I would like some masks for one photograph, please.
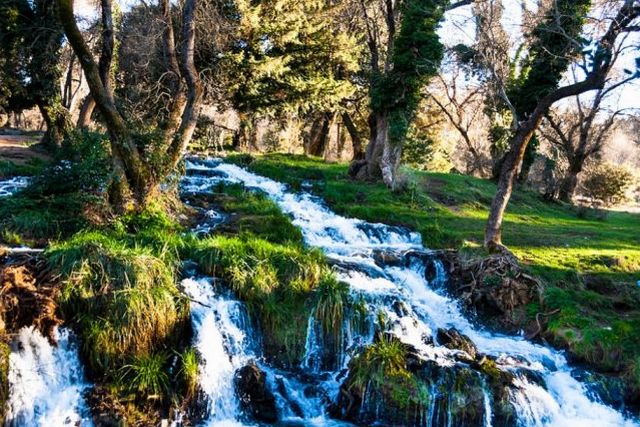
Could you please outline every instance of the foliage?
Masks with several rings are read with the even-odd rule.
[[[410,0],[401,4],[401,27],[393,46],[392,71],[384,74],[374,72],[372,85],[370,89],[371,107],[374,112],[388,111],[389,129],[389,141],[393,144],[403,143],[408,130],[420,100],[420,91],[427,81],[436,74],[438,66],[443,56],[443,48],[436,31],[443,16],[445,2],[436,0],[424,1]]]
[[[188,399],[194,398],[196,396],[199,378],[199,368],[198,357],[196,351],[193,347],[191,347],[184,350],[180,355],[180,378],[183,384],[184,396]]]
[[[394,338],[380,337],[376,342],[366,347],[351,363],[351,374],[349,386],[363,396],[368,391],[378,394],[394,406],[401,409],[407,408],[411,406],[421,406],[427,404],[430,397],[426,388],[416,376],[407,370],[406,362],[407,352],[403,343]]]
[[[163,395],[167,392],[169,385],[169,379],[166,371],[168,358],[162,353],[153,354],[134,357],[131,363],[121,368],[122,373],[120,380],[132,392],[137,393],[148,398],[157,398]]]
[[[274,243],[302,245],[303,239],[300,229],[292,224],[290,218],[281,211],[279,207],[264,194],[248,190],[239,184],[226,184],[222,183],[214,188],[210,197],[215,204],[219,204],[225,213],[233,214],[233,218],[230,223],[224,224],[220,231],[235,234],[250,233]]]
[[[586,195],[592,199],[594,205],[600,205],[606,207],[611,207],[623,203],[627,198],[627,192],[634,181],[634,176],[627,168],[608,163],[603,163],[587,171],[582,185]]]
[[[107,142],[100,134],[79,132],[71,135],[69,143],[59,154],[58,161],[34,177],[27,188],[11,197],[0,199],[0,220],[6,235],[11,234],[23,240],[47,240],[68,236],[91,224],[103,222],[110,214],[106,204],[106,184],[110,169]]]
[[[357,71],[359,47],[355,39],[346,32],[336,31],[335,20],[331,18],[332,8],[322,1],[271,0],[260,2],[237,0],[235,4],[235,10],[229,12],[237,30],[231,51],[226,56],[226,65],[231,71],[233,78],[230,89],[234,105],[242,112],[281,113],[304,113],[313,110],[335,110],[344,99],[352,95],[356,88],[346,77]]]
[[[23,164],[19,164],[8,161],[0,160],[0,179],[5,179],[17,176],[32,176],[37,175],[42,172],[46,165],[45,161],[33,157]]]
[[[345,313],[350,304],[349,291],[349,285],[339,281],[332,275],[326,275],[320,282],[315,290],[315,306],[313,314],[315,319],[319,322],[322,328],[323,336],[331,338],[331,342],[335,343],[335,350],[338,351],[342,348],[342,335]]]

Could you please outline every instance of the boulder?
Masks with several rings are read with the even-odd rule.
[[[261,370],[253,361],[236,371],[234,381],[235,389],[237,394],[240,399],[241,408],[247,415],[259,422],[274,423],[278,420],[278,416],[275,397],[269,388],[266,381],[267,373]]]
[[[437,332],[437,339],[440,344],[450,349],[465,351],[472,359],[476,359],[478,352],[476,346],[471,339],[454,328],[447,329],[439,328]]]

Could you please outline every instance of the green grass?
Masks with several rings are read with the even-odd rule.
[[[278,206],[265,195],[248,190],[239,184],[228,184],[220,183],[208,197],[212,202],[220,207],[223,212],[233,215],[230,221],[222,225],[218,232],[234,235],[245,233],[251,233],[271,242],[286,244],[302,245],[303,240],[301,231],[291,223],[290,218],[281,211]]]
[[[5,179],[17,176],[32,176],[40,174],[44,170],[47,165],[46,161],[36,158],[32,158],[23,164],[19,164],[4,160],[0,160],[0,179]]]
[[[410,182],[405,192],[393,193],[382,185],[352,181],[348,177],[346,164],[328,163],[308,157],[275,154],[256,158],[249,166],[252,171],[288,184],[296,191],[306,182],[312,183],[314,193],[320,196],[338,213],[366,220],[405,226],[422,233],[424,244],[431,248],[477,248],[482,245],[484,226],[496,185],[492,182],[462,175],[434,173],[406,170]],[[606,220],[579,217],[574,207],[564,204],[546,202],[536,193],[517,189],[514,193],[505,217],[503,229],[503,241],[532,271],[550,282],[574,280],[576,272],[604,275],[616,281],[632,283],[640,279],[640,215],[620,212],[610,212]]]
[[[138,410],[130,412],[131,417],[148,412],[144,408],[157,402],[167,402],[193,392],[193,385],[180,376],[169,375],[178,360],[188,360],[190,372],[193,376],[193,365],[198,366],[195,354],[180,356],[190,337],[189,318],[189,302],[176,285],[179,260],[193,238],[158,208],[151,208],[140,213],[127,215],[99,230],[83,231],[64,241],[53,245],[45,252],[51,266],[61,275],[62,285],[58,302],[64,318],[78,333],[81,343],[81,355],[89,369],[92,379],[108,387],[115,398],[136,403]]]
[[[273,243],[251,235],[243,235],[234,237],[218,235],[201,240],[194,244],[191,256],[207,274],[218,277],[222,277],[238,297],[245,302],[250,313],[257,320],[264,338],[264,352],[274,362],[283,366],[292,366],[299,363],[304,353],[304,347],[307,330],[307,321],[311,311],[309,303],[314,289],[325,280],[332,280],[322,252],[316,250],[310,251],[300,246]]]
[[[601,370],[624,373],[631,386],[640,391],[640,291],[636,283],[640,278],[640,215],[621,212],[610,212],[604,220],[567,204],[546,202],[536,193],[518,187],[514,192],[505,217],[503,228],[503,241],[518,257],[525,268],[541,280],[545,288],[543,300],[528,307],[531,321],[538,312],[559,312],[548,317],[549,323],[543,335],[556,345],[570,350],[573,356]],[[347,174],[348,164],[326,163],[318,159],[301,156],[274,154],[249,159],[245,156],[230,157],[230,161],[246,165],[254,172],[289,184],[293,190],[311,187],[313,193],[323,198],[333,210],[341,214],[370,221],[405,226],[422,233],[424,245],[431,248],[459,248],[466,257],[483,256],[482,241],[489,206],[496,188],[494,182],[457,174],[446,174],[404,170],[408,178],[407,188],[401,192],[392,192],[380,184],[351,181]]]

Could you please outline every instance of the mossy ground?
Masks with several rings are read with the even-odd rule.
[[[542,304],[532,304],[529,308],[532,320],[538,312],[561,311],[550,317],[545,335],[558,345],[570,349],[579,360],[588,361],[601,370],[624,371],[639,386],[640,357],[640,287],[635,283],[640,280],[640,215],[621,212],[609,212],[605,219],[567,204],[546,202],[535,192],[518,187],[514,193],[504,220],[503,241],[517,256],[528,271],[541,279],[545,287]],[[459,248],[465,257],[483,256],[482,242],[484,226],[495,189],[493,182],[462,175],[433,173],[405,170],[408,180],[407,188],[400,192],[392,192],[380,184],[352,181],[347,174],[348,164],[328,163],[310,157],[274,154],[251,159],[244,156],[229,157],[231,161],[246,165],[253,171],[288,184],[295,190],[311,187],[311,191],[321,197],[338,213],[370,221],[406,226],[421,233],[425,246],[432,248]]]

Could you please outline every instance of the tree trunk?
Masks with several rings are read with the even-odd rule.
[[[485,239],[484,244],[487,249],[492,252],[497,252],[506,250],[501,239],[502,224],[506,208],[511,196],[514,184],[516,180],[528,144],[531,139],[539,121],[529,120],[519,128],[511,139],[509,146],[511,147],[504,158],[502,165],[496,193],[492,202],[485,231]]]
[[[85,98],[81,107],[77,123],[77,128],[85,129],[89,127],[92,122],[91,118],[96,105],[94,99],[89,92]]]
[[[362,145],[362,140],[359,133],[357,128],[353,122],[349,114],[345,112],[342,115],[342,120],[344,124],[348,131],[352,141],[353,151],[353,161],[360,160],[364,158],[364,153]]]
[[[325,151],[329,135],[329,132],[335,120],[335,112],[325,112],[320,119],[320,126],[317,126],[315,120],[312,128],[310,141],[309,143],[308,154],[313,156],[322,157]]]
[[[53,99],[46,99],[42,100],[38,103],[38,107],[41,113],[46,126],[46,131],[41,142],[50,149],[55,150],[61,147],[66,137],[72,129],[71,118],[67,109],[63,107],[58,98]]]
[[[350,166],[350,172],[351,176],[357,179],[370,180],[376,180],[381,178],[387,187],[395,189],[397,182],[397,171],[400,161],[402,152],[402,148],[400,144],[392,144],[389,140],[389,121],[387,112],[371,113],[369,121],[371,136],[365,152],[365,158],[362,160],[353,160]]]
[[[573,197],[578,183],[578,174],[582,171],[584,162],[584,158],[577,156],[570,160],[569,168],[566,176],[563,180],[559,192],[559,199],[566,202],[572,202]]]

